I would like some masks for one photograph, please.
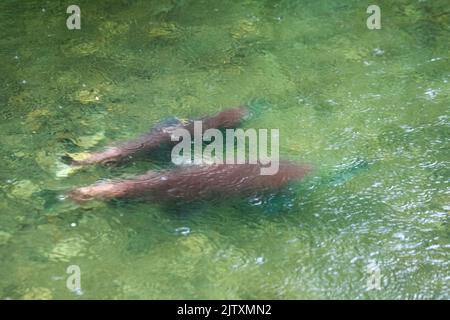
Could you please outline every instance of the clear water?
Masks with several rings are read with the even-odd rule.
[[[0,298],[53,299],[261,298],[288,299],[297,298],[427,298],[450,299],[449,154],[450,39],[448,1],[380,1],[382,30],[367,30],[367,1],[141,1],[77,1],[81,9],[81,30],[69,31],[66,27],[66,1],[2,1],[0,5],[0,162]],[[173,116],[190,119],[261,98],[271,107],[243,125],[249,128],[279,128],[282,157],[313,163],[316,170],[307,180],[273,197],[206,203],[171,211],[151,203],[135,202],[93,203],[81,207],[57,198],[66,190],[102,179],[135,174],[165,166],[162,161],[141,159],[119,167],[93,167],[66,175],[59,159],[63,154],[99,149],[115,141],[136,136],[161,119]],[[72,264],[81,267],[81,291],[72,292],[66,288],[66,268]]]

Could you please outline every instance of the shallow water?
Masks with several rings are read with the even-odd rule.
[[[0,298],[56,299],[257,298],[261,299],[324,298],[450,298],[449,233],[449,98],[450,90],[448,1],[380,1],[382,30],[370,30],[366,28],[367,2],[293,1],[162,1],[77,2],[81,9],[81,30],[66,30],[66,2],[2,1],[0,5],[0,129]],[[118,167],[91,167],[69,174],[60,159],[63,154],[97,150],[113,142],[133,137],[167,117],[192,118],[255,100],[265,102],[267,108],[244,124],[246,128],[280,128],[280,152],[284,158],[312,163],[316,169],[308,179],[277,194],[251,199],[217,201],[169,210],[155,204],[135,201],[76,205],[59,197],[68,189],[102,179],[135,174],[167,165],[160,159],[138,159]],[[81,290],[73,292],[66,288],[67,267],[74,264],[81,268]]]

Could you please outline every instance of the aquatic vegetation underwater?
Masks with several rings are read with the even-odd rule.
[[[0,3],[0,162],[0,299],[153,299],[169,298],[263,299],[366,298],[450,299],[449,159],[450,19],[447,1],[379,1],[382,28],[370,31],[366,25],[368,3],[356,0],[344,1],[247,0],[234,2],[189,0],[129,1],[77,1],[81,11],[81,30],[67,30],[67,2],[18,1],[7,0]],[[149,158],[133,158],[127,165],[86,167],[75,170],[60,160],[65,155],[82,158],[87,152],[97,151],[112,143],[135,137],[165,118],[190,119],[249,102],[254,114],[242,128],[279,128],[281,158],[312,163],[316,169],[308,179],[278,192],[250,198],[200,202],[189,206],[169,208],[151,202],[135,201],[94,202],[81,206],[60,197],[72,187],[90,184],[103,178],[127,177],[167,167],[167,160],[161,153]],[[75,265],[81,269],[81,290],[70,290],[66,284],[68,267]]]

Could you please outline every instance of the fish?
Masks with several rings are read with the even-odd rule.
[[[272,175],[261,175],[260,171],[262,167],[261,163],[192,165],[157,171],[149,171],[144,174],[128,179],[101,182],[71,190],[68,194],[69,198],[79,203],[97,199],[101,200],[116,199],[128,199],[139,198],[160,203],[187,203],[199,200],[226,199],[235,196],[249,196],[259,192],[263,192],[282,188],[292,181],[302,180],[312,170],[312,166],[308,164],[299,164],[289,161],[282,161],[278,163],[279,171]]]
[[[111,146],[102,151],[91,153],[85,156],[84,159],[74,159],[69,156],[67,158],[71,166],[81,166],[98,164],[109,165],[114,164],[136,153],[144,151],[151,151],[159,147],[164,144],[168,144],[173,143],[171,137],[174,131],[181,128],[188,130],[192,134],[194,131],[194,120],[182,121],[176,119],[169,123],[159,124],[155,126],[147,133],[135,139],[121,143],[115,146]],[[203,132],[211,128],[223,129],[234,128],[243,120],[249,116],[249,111],[247,106],[239,106],[222,111],[215,115],[202,118],[195,121],[202,121],[203,128]]]

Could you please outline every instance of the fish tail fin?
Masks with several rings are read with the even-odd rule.
[[[264,112],[271,109],[271,105],[267,99],[263,98],[252,98],[247,104],[250,113],[249,118],[253,118],[254,116],[258,116]]]

